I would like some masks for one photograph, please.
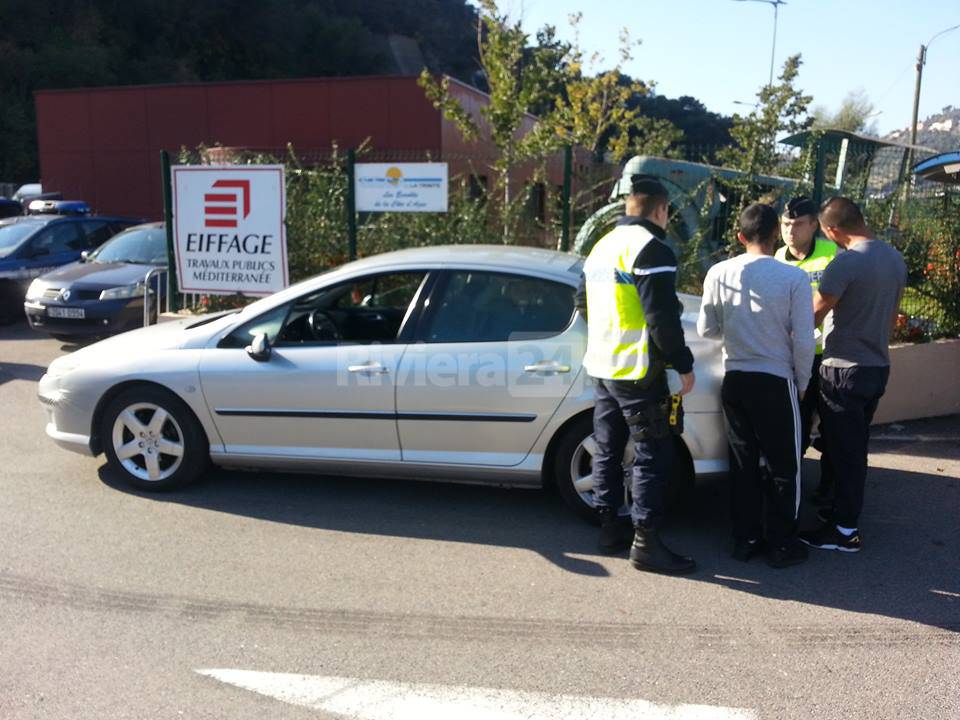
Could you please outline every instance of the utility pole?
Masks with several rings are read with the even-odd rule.
[[[943,30],[930,37],[926,44],[921,44],[918,54],[916,66],[917,71],[913,104],[910,145],[915,146],[917,141],[919,105],[923,68],[925,64],[927,52],[933,40],[942,35],[960,28],[960,24]],[[907,152],[906,172],[909,172],[913,164],[913,146]]]

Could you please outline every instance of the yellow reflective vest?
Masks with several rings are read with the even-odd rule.
[[[588,338],[584,367],[590,376],[603,379],[636,381],[645,378],[650,368],[650,337],[646,319],[635,282],[633,268],[635,260],[647,244],[656,239],[650,231],[638,225],[622,225],[616,227],[596,244],[584,264],[584,276],[587,296]]]
[[[799,260],[787,256],[788,249],[785,245],[776,251],[775,258],[779,261],[799,267],[807,273],[813,290],[817,291],[824,269],[837,255],[837,245],[829,240],[816,237],[813,250],[805,259]],[[823,351],[822,337],[817,343],[816,352],[819,356]]]

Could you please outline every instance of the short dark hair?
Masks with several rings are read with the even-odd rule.
[[[753,243],[767,244],[774,240],[779,229],[779,218],[776,211],[770,206],[762,203],[753,203],[743,210],[739,218],[739,225],[740,231],[747,241]]]
[[[631,176],[631,195],[634,199],[642,216],[650,216],[660,205],[669,205],[669,193],[658,177],[647,174],[636,174]]]
[[[821,224],[827,227],[834,227],[846,231],[855,231],[864,228],[866,223],[862,212],[856,203],[846,197],[833,197],[828,199],[821,205],[819,217]]]

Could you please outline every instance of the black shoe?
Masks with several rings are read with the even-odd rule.
[[[629,517],[619,517],[616,510],[606,508],[599,510],[600,522],[600,530],[598,546],[601,553],[611,555],[618,554],[626,550],[632,544],[633,528]]]
[[[802,563],[808,559],[808,550],[802,543],[796,540],[792,540],[778,547],[773,547],[767,552],[766,561],[769,566],[775,568],[783,568]]]
[[[737,560],[743,562],[747,562],[753,558],[763,554],[767,551],[767,545],[766,541],[762,539],[753,538],[745,540],[736,540],[734,546],[732,557]]]
[[[657,530],[636,527],[633,542],[630,552],[630,562],[636,569],[667,574],[682,574],[692,572],[696,569],[696,564],[692,558],[676,554],[664,545]]]
[[[813,532],[801,534],[799,539],[811,547],[827,550],[833,550],[850,553],[860,552],[861,547],[861,540],[857,529],[849,536],[842,534],[833,523],[825,523]]]

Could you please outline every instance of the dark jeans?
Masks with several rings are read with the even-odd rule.
[[[619,509],[625,501],[623,456],[632,433],[626,419],[645,414],[651,404],[662,402],[669,394],[665,378],[649,387],[642,389],[632,382],[606,380],[597,380],[594,414],[594,436],[597,446],[593,461],[594,493],[598,507]],[[673,459],[673,437],[669,435],[654,439],[634,440],[635,458],[631,470],[631,484],[632,502],[630,509],[633,525],[654,529],[662,522],[665,486],[671,474]]]
[[[761,372],[730,371],[725,374],[721,390],[721,398],[731,453],[731,467],[734,537],[738,540],[767,538],[772,546],[782,546],[796,536],[800,489],[800,428],[799,403],[795,384],[781,377]]]
[[[870,424],[885,389],[889,374],[889,367],[872,367],[858,366],[847,368],[822,366],[820,373],[820,414],[823,431],[829,451],[829,465],[836,487],[833,511],[835,522],[842,527],[857,528],[863,505],[866,475]]]
[[[819,413],[819,390],[822,355],[816,355],[813,364],[810,380],[803,399],[800,401],[802,457],[810,445],[810,439],[814,414]],[[821,453],[820,470],[820,479],[818,491],[821,495],[828,496],[832,494],[834,485],[830,470],[827,445],[821,426],[820,433],[819,449]]]

